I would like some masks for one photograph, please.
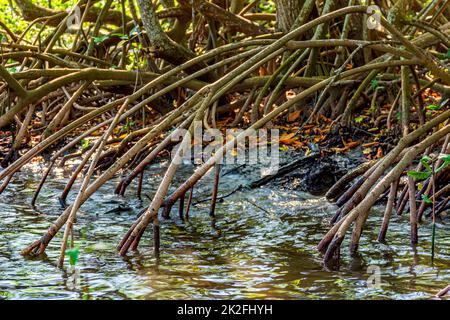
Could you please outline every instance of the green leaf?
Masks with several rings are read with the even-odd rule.
[[[372,90],[375,91],[377,87],[378,83],[377,85],[377,79],[373,79],[372,82]]]
[[[413,12],[410,11],[406,14],[405,19],[407,21],[412,21],[415,15]]]
[[[93,37],[95,45],[96,44],[98,44],[106,40],[111,36],[108,35],[103,35],[105,36]]]
[[[116,36],[123,40],[127,40],[129,39],[128,35],[127,35],[120,33],[116,33],[112,34],[112,36]]]
[[[438,110],[442,108],[442,106],[433,105],[429,105],[425,107],[429,110]]]
[[[428,178],[431,174],[432,173],[428,171],[422,172],[413,171],[409,171],[408,170],[407,175],[414,178],[418,180],[424,180]]]
[[[450,154],[440,154],[438,157],[439,159],[447,162],[450,162]]]
[[[135,25],[131,30],[129,34],[131,36],[136,34],[140,34],[141,32],[140,27],[137,25]]]
[[[450,47],[447,52],[447,58],[450,58]]]
[[[1,32],[0,35],[0,42],[6,41],[7,39]]]
[[[450,163],[450,155],[444,154],[440,154],[438,158],[441,160],[443,160],[443,162],[436,170],[436,172],[438,172],[447,167]]]
[[[427,195],[423,194],[422,193],[422,198],[425,203],[431,204],[433,203],[432,201]]]
[[[82,140],[82,145],[81,147],[83,150],[87,148],[87,146],[88,148],[90,144],[89,140]]]
[[[426,171],[430,171],[432,170],[430,165],[428,164],[433,160],[428,156],[426,155],[422,157],[420,161],[421,161],[422,165],[428,170]]]
[[[357,123],[360,123],[365,119],[361,116],[357,117],[353,120]]]
[[[424,163],[424,162],[428,163],[428,162],[432,161],[431,157],[427,156],[429,155],[425,155],[421,158],[421,162]]]
[[[79,248],[74,248],[72,249],[66,250],[65,253],[66,256],[69,256],[69,259],[70,265],[74,266],[78,262],[79,256]]]
[[[17,71],[17,67],[9,67],[11,68],[7,68],[7,71],[10,73],[16,73]]]
[[[450,161],[444,161],[441,166],[440,166],[436,169],[436,173],[441,171],[443,169],[447,167],[450,163]]]

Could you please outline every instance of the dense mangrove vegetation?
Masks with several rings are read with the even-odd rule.
[[[208,245],[219,251],[212,259],[240,258],[224,249],[226,245],[237,248],[243,253],[257,242],[272,249],[269,266],[313,259],[321,272],[304,278],[305,287],[311,278],[334,277],[351,259],[383,253],[390,244],[392,251],[421,253],[422,264],[440,273],[435,285],[423,291],[445,298],[450,289],[450,247],[448,221],[450,205],[450,0],[115,0],[0,0],[0,208],[0,263],[4,258],[7,270],[0,269],[0,291],[3,282],[21,263],[47,263],[62,270],[75,266],[83,254],[95,259],[95,242],[80,231],[88,224],[103,226],[95,235],[109,237],[108,252],[125,261],[141,254],[158,265],[185,253],[174,244],[192,242],[191,249]],[[233,297],[293,298],[298,296],[280,288],[264,296],[242,294],[242,288],[229,294]],[[267,171],[261,163],[262,146],[271,167]],[[174,298],[178,295],[137,295],[133,297]],[[401,265],[416,265],[418,260],[409,255]],[[193,285],[186,298],[201,297]],[[255,220],[265,221],[261,229],[253,230]],[[256,263],[252,252],[241,260]],[[114,202],[115,207],[102,207],[102,200]],[[289,242],[268,242],[266,237],[284,239]],[[323,297],[340,298],[345,296],[324,292]],[[11,257],[11,250],[20,251],[20,259]],[[353,291],[344,297],[364,298]],[[384,296],[394,298],[401,288]],[[302,297],[321,298],[320,292]],[[234,234],[241,240],[223,240]],[[257,161],[250,156],[258,148]],[[110,297],[123,298],[123,291]]]

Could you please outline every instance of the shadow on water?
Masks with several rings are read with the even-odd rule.
[[[413,250],[409,244],[408,216],[394,217],[387,236],[387,244],[377,244],[376,238],[383,210],[374,210],[362,239],[359,254],[350,258],[344,246],[342,260],[338,270],[328,271],[321,266],[321,256],[314,248],[328,227],[328,221],[335,208],[322,198],[296,191],[265,188],[236,192],[217,205],[215,227],[208,216],[209,202],[202,202],[191,208],[189,222],[179,221],[176,205],[172,213],[172,219],[161,221],[161,254],[157,261],[153,255],[151,230],[143,237],[139,250],[126,257],[119,257],[115,247],[141,209],[149,203],[148,197],[143,197],[143,201],[136,199],[136,186],[131,185],[124,199],[112,194],[117,181],[109,182],[81,207],[75,227],[75,240],[80,249],[80,259],[75,268],[58,269],[56,265],[61,237],[61,233],[51,242],[46,255],[32,259],[21,257],[20,250],[41,235],[62,210],[57,199],[68,179],[62,172],[55,174],[43,189],[34,210],[29,204],[40,177],[42,167],[20,173],[0,198],[0,299],[201,299],[212,298],[235,299],[245,298],[296,299],[428,299],[450,282],[450,234],[448,225],[440,224],[437,229],[437,252],[433,265],[430,259],[431,226],[426,222],[420,227],[421,244]],[[151,168],[146,174],[143,194],[153,195],[163,167],[158,165]],[[221,181],[219,193],[228,194],[246,179],[238,174],[227,174]],[[194,191],[194,203],[209,196],[214,175],[210,173]],[[368,288],[367,281],[374,271],[379,271],[382,287]],[[192,168],[188,168],[176,177],[180,183]],[[74,201],[73,193],[68,197],[68,202]]]

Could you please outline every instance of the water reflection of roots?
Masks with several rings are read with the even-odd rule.
[[[159,215],[167,219],[175,202],[180,201],[179,218],[188,220],[194,186],[214,168],[215,172],[209,214],[214,226],[220,174],[220,160],[238,145],[244,143],[250,132],[272,125],[291,110],[303,115],[298,129],[288,140],[301,140],[299,133],[307,125],[318,124],[324,114],[330,114],[330,127],[351,129],[353,116],[363,105],[360,100],[369,100],[374,105],[392,105],[385,124],[391,129],[395,108],[399,104],[403,115],[399,126],[404,135],[393,149],[380,159],[364,165],[345,177],[328,194],[329,198],[339,197],[336,202],[340,208],[332,219],[334,224],[319,244],[326,263],[336,256],[350,227],[354,225],[350,248],[351,253],[357,250],[361,234],[371,208],[381,197],[389,196],[379,240],[384,241],[393,207],[401,215],[409,200],[412,244],[417,243],[417,226],[427,208],[432,207],[433,222],[449,206],[449,167],[438,170],[447,161],[433,156],[431,152],[439,147],[442,154],[449,154],[450,112],[444,104],[427,120],[421,95],[424,88],[433,87],[443,95],[449,93],[450,76],[439,62],[425,49],[443,44],[449,47],[448,28],[437,29],[430,25],[414,25],[412,37],[405,37],[394,25],[382,18],[384,33],[374,34],[379,40],[355,40],[348,37],[353,21],[347,17],[366,15],[367,6],[350,6],[330,12],[331,1],[325,1],[323,14],[316,18],[312,13],[316,1],[309,1],[291,30],[275,35],[269,33],[259,38],[215,45],[197,56],[168,38],[161,28],[158,34],[163,43],[155,45],[152,32],[125,40],[124,50],[117,51],[117,34],[94,48],[98,38],[89,34],[89,45],[78,40],[82,30],[78,30],[73,50],[53,48],[66,31],[66,24],[62,22],[44,43],[47,47],[42,53],[41,46],[21,44],[22,39],[7,31],[10,42],[1,43],[2,62],[11,56],[21,62],[18,72],[12,73],[0,63],[0,100],[2,107],[0,128],[17,129],[17,134],[8,141],[11,146],[2,164],[7,167],[0,173],[0,193],[7,187],[14,174],[53,146],[57,150],[52,156],[32,200],[34,206],[47,178],[58,160],[60,167],[73,158],[81,158],[59,198],[65,209],[44,235],[22,251],[26,255],[41,255],[54,236],[65,226],[59,265],[63,264],[64,252],[78,209],[103,185],[121,171],[125,173],[114,192],[123,196],[131,182],[138,178],[138,197],[142,191],[144,170],[161,155],[170,151],[176,143],[181,145],[168,167],[149,206],[130,227],[118,246],[121,256],[136,248],[150,223],[153,228],[154,251],[158,256],[160,248],[160,232]],[[168,190],[178,169],[187,147],[193,143],[191,138],[195,123],[200,122],[204,128],[217,127],[220,114],[235,112],[232,127],[243,125],[245,130],[220,148],[169,195]],[[127,47],[136,56],[131,41],[139,41],[149,65],[148,71],[127,70],[125,57]],[[419,155],[429,155],[428,163],[420,162],[417,172],[427,166],[433,171],[417,189],[418,181],[411,178],[402,186],[402,180],[408,167]],[[18,152],[32,136],[30,127],[41,133],[41,140],[21,156]],[[144,27],[154,28],[159,24],[146,25],[145,21],[153,14],[154,21],[159,21],[148,1],[138,1],[148,15],[143,15]],[[66,207],[67,196],[81,174],[84,179],[74,202]],[[108,0],[96,22],[96,31],[109,18],[108,9],[112,2]],[[255,25],[227,11],[227,16],[238,20],[241,28],[254,32]],[[325,39],[325,27],[334,21],[332,28],[340,39]],[[418,128],[411,132],[410,117],[414,106],[418,119]],[[399,94],[393,100],[388,86],[401,85]],[[422,38],[416,37],[415,29],[421,27],[427,31]],[[408,102],[410,96],[419,99],[420,108]],[[229,97],[238,97],[234,103],[225,103]],[[69,154],[73,148],[82,144],[81,150]],[[416,92],[413,96],[410,80],[414,81]],[[377,77],[381,80],[386,86],[377,87]],[[139,119],[143,118],[139,128],[132,120]],[[186,193],[190,190],[188,202],[184,209]],[[156,66],[155,61],[161,62],[162,70]],[[251,36],[263,32],[258,28]],[[313,33],[312,41],[304,38]],[[430,73],[435,79],[430,81],[427,77]],[[368,113],[375,113],[371,105]],[[343,189],[356,178],[354,184]],[[368,59],[373,54],[377,59]]]

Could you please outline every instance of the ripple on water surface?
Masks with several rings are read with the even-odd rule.
[[[448,225],[438,224],[436,257],[434,263],[430,262],[431,228],[428,222],[420,227],[420,244],[414,251],[409,244],[408,216],[394,217],[387,236],[388,244],[379,244],[375,241],[382,215],[380,210],[374,210],[361,240],[361,246],[358,257],[348,257],[344,248],[342,261],[339,271],[327,271],[322,268],[320,256],[314,248],[328,227],[326,223],[336,209],[323,199],[299,192],[265,188],[235,193],[217,205],[217,225],[212,229],[208,214],[208,202],[201,202],[191,208],[189,223],[180,222],[177,216],[178,207],[173,209],[173,219],[161,222],[161,257],[157,262],[151,252],[151,232],[147,232],[141,241],[140,250],[123,259],[116,252],[116,246],[140,210],[149,202],[147,197],[142,202],[135,198],[136,190],[133,183],[127,191],[127,198],[120,198],[113,194],[116,181],[108,182],[79,210],[75,231],[76,244],[80,249],[80,259],[75,269],[59,270],[56,265],[61,237],[60,233],[52,241],[45,256],[26,260],[19,251],[41,235],[61,212],[57,198],[67,181],[61,172],[51,178],[41,192],[36,210],[28,204],[40,179],[42,167],[33,171],[21,173],[0,197],[0,298],[35,299],[202,299],[210,298],[237,299],[247,298],[300,299],[332,298],[337,299],[428,299],[450,282],[450,238]],[[155,191],[162,168],[155,165],[145,176],[144,193],[151,196]],[[211,172],[194,191],[194,204],[210,195],[213,176]],[[221,179],[220,194],[227,194],[245,180],[242,176],[231,174]],[[372,275],[371,270],[380,270],[382,285],[377,289],[367,287],[367,278]],[[190,173],[188,167],[177,175],[176,182],[180,182]],[[69,203],[76,196],[73,192],[69,197]],[[128,210],[114,210],[120,206]]]

